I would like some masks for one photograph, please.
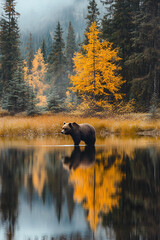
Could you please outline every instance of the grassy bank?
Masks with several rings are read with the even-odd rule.
[[[99,118],[82,118],[78,116],[73,116],[67,115],[57,114],[53,116],[46,116],[24,117],[16,116],[14,117],[8,116],[0,118],[0,137],[21,137],[32,138],[42,136],[51,136],[56,134],[60,134],[62,126],[63,126],[63,122],[73,122],[82,123],[86,122],[89,123],[95,127],[97,134],[103,136],[111,134],[128,135],[132,136],[139,135],[143,135],[160,136],[160,120],[152,120],[148,118],[145,114],[138,114],[122,116],[117,116],[113,118],[97,119]]]

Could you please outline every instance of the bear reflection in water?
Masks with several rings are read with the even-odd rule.
[[[70,169],[68,170],[74,169],[74,170],[79,167],[83,167],[85,168],[89,167],[95,163],[95,147],[93,146],[85,146],[85,149],[83,150],[81,150],[79,146],[75,146],[73,151],[72,152],[70,157],[66,156],[64,159],[63,164],[65,168]]]

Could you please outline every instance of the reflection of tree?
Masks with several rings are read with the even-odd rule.
[[[32,206],[32,201],[34,192],[33,179],[32,175],[32,171],[34,160],[34,152],[36,152],[32,149],[29,150],[31,151],[25,151],[25,169],[26,171],[24,173],[24,185],[27,189],[27,200],[29,201],[30,205],[31,208]]]
[[[21,187],[23,168],[24,170],[24,161],[25,155],[23,150],[9,149],[5,149],[1,151],[0,172],[1,184],[0,205],[1,218],[3,223],[5,223],[6,227],[6,235],[7,233],[6,239],[13,239],[14,235],[15,227],[17,221],[18,213],[18,193],[20,187]]]
[[[13,239],[18,216],[18,196],[21,190],[21,187],[25,186],[26,188],[27,199],[32,207],[32,201],[38,199],[32,197],[36,194],[43,200],[44,204],[46,200],[50,202],[51,196],[55,202],[55,208],[57,213],[57,217],[60,222],[62,211],[62,204],[67,200],[68,212],[68,217],[71,221],[74,209],[73,192],[73,186],[70,184],[68,184],[68,172],[64,170],[62,166],[61,157],[64,152],[60,150],[58,152],[57,150],[48,152],[44,149],[29,149],[25,150],[19,149],[1,149],[0,158],[0,184],[1,188],[0,195],[0,211],[2,222],[5,224],[6,228],[7,239]]]
[[[8,239],[12,239],[12,236],[14,236],[14,230],[18,213],[17,205],[18,205],[18,188],[16,180],[14,176],[14,172],[9,168],[11,167],[7,166],[9,164],[4,164],[3,167],[3,172],[1,177],[1,181],[2,187],[0,199],[0,210],[2,214],[2,221],[6,223],[7,223],[7,231]]]
[[[79,166],[74,172],[72,169],[70,176],[70,182],[74,184],[74,199],[78,202],[83,202],[83,206],[88,212],[88,220],[93,231],[95,231],[98,224],[100,220],[100,213],[102,212],[107,213],[113,209],[113,207],[118,206],[119,200],[119,196],[118,194],[120,190],[118,186],[122,180],[123,176],[122,172],[120,171],[119,166],[122,162],[122,158],[117,155],[114,158],[113,164],[108,167],[109,163],[109,159],[110,155],[107,156],[109,157],[102,160],[104,161],[97,161],[94,165],[89,168],[82,168]]]
[[[34,157],[34,162],[32,168],[32,173],[33,185],[34,187],[37,191],[39,196],[41,196],[44,188],[44,186],[48,179],[47,180],[46,163],[44,156],[45,150],[42,148],[35,152]]]
[[[68,183],[68,172],[63,169],[62,162],[60,161],[62,154],[62,152],[58,151],[53,151],[48,154],[48,165],[49,165],[47,169],[48,181],[48,187],[51,194],[55,202],[55,206],[58,220],[60,223],[60,221],[62,214],[62,206],[65,200],[67,201],[68,210],[68,214],[70,221],[72,218],[72,217],[74,209],[73,192],[73,188],[71,184],[70,186]]]
[[[126,166],[126,178],[123,182],[122,186],[123,194],[121,199],[119,208],[115,208],[113,212],[109,214],[104,216],[104,225],[112,224],[117,236],[116,240],[127,239],[143,239],[154,240],[159,239],[160,233],[160,174],[160,157],[155,149],[151,148],[149,149],[140,150],[135,150],[134,156],[134,160],[127,157],[125,158]]]
[[[81,202],[83,206],[88,214],[87,218],[92,229],[95,230],[101,219],[103,219],[103,225],[108,227],[112,226],[116,235],[116,240],[127,239],[135,240],[140,239],[155,240],[159,239],[160,233],[160,221],[159,217],[160,213],[160,154],[155,148],[151,147],[147,149],[135,149],[130,155],[128,150],[127,155],[121,149],[97,147],[96,151],[87,147],[85,148],[75,148],[68,157],[64,149],[47,150],[39,148],[23,150],[24,149],[4,149],[0,151],[0,213],[2,222],[6,228],[6,239],[14,240],[14,234],[19,212],[18,205],[18,194],[25,193],[30,204],[38,199],[42,199],[43,203],[47,201],[49,203],[54,202],[57,213],[57,218],[60,222],[62,215],[62,209],[64,209],[68,221],[71,221],[74,211],[74,200]],[[126,171],[126,177],[123,179],[122,166]],[[63,204],[67,204],[68,212],[63,208]],[[64,169],[63,166],[68,169],[71,169],[70,174]],[[81,239],[80,235],[78,238],[72,236],[72,239]],[[24,192],[23,184],[26,187]],[[62,165],[62,155],[64,160]],[[66,151],[70,152],[71,149]]]
[[[24,180],[25,186],[27,189],[27,196],[30,201],[30,205],[32,205],[32,197],[35,190],[38,194],[39,198],[43,198],[42,199],[44,203],[52,197],[55,203],[55,208],[57,215],[58,222],[60,221],[62,213],[62,206],[65,199],[67,200],[68,210],[69,219],[71,220],[74,209],[73,194],[73,189],[72,185],[68,185],[68,173],[63,169],[61,159],[62,155],[65,155],[64,150],[56,150],[47,152],[45,148],[41,148],[35,150],[32,156],[28,160],[28,171],[25,172]]]

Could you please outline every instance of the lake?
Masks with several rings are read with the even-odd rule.
[[[87,147],[83,145],[79,147],[74,147],[70,138],[58,136],[54,138],[43,138],[34,140],[14,139],[0,139],[0,240],[87,240],[91,239],[100,240],[126,240],[130,239],[137,240],[155,240],[160,239],[160,140],[152,138],[121,138],[113,136],[97,140],[95,147]]]

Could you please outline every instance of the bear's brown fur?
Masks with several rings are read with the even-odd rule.
[[[94,145],[96,140],[95,131],[94,127],[89,124],[86,123],[82,124],[78,124],[74,122],[72,123],[64,123],[64,126],[61,128],[64,129],[60,132],[67,135],[71,135],[72,138],[74,142],[74,145],[79,145],[79,144],[81,140],[85,142],[86,146],[87,145],[93,146]]]

